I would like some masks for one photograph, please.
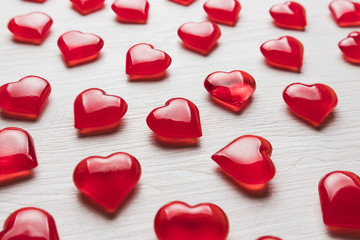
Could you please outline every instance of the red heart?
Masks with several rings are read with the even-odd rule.
[[[334,171],[323,177],[319,183],[319,193],[323,218],[325,224],[330,227],[345,228],[360,229],[360,207],[359,203],[360,199],[360,179],[355,173],[344,171]]]
[[[349,33],[348,37],[339,42],[338,46],[343,53],[347,61],[355,63],[360,63],[360,32],[356,31]]]
[[[167,69],[170,65],[172,61],[169,55],[165,52],[154,48],[151,44],[141,43],[136,45],[135,45],[128,50],[126,57],[126,72],[132,80],[139,79],[155,79],[163,77],[165,74]]]
[[[77,96],[74,103],[74,108],[75,128],[80,129],[80,133],[85,134],[90,133],[97,132],[101,130],[105,130],[112,129],[120,123],[120,121],[127,111],[128,107],[127,103],[120,97],[111,95],[107,95],[102,89],[93,88],[84,91]]]
[[[84,15],[91,13],[100,9],[103,8],[105,0],[69,0],[72,2],[74,9]]]
[[[45,211],[41,209],[31,207],[27,207],[18,210],[14,212],[9,216],[5,222],[4,226],[4,230],[0,234],[0,240],[59,240],[56,226],[55,221],[51,215]]]
[[[331,12],[333,18],[340,27],[356,26],[360,26],[360,4],[349,0],[335,0],[330,3],[329,8]]]
[[[286,2],[281,4],[277,4],[273,6],[270,10],[270,14],[274,20],[275,24],[280,27],[298,30],[304,30],[305,26],[307,25],[306,20],[306,12],[303,6],[296,2],[288,1]]]
[[[214,23],[207,21],[198,23],[192,22],[183,24],[178,30],[178,35],[183,42],[186,47],[190,49],[200,53],[206,55],[214,48],[217,42],[221,35],[220,28]]]
[[[119,153],[115,153],[107,157],[101,157],[97,156],[89,157],[81,161],[76,167],[73,174],[73,181],[77,188],[84,194],[97,203],[104,207],[107,211],[112,212],[116,210],[119,205],[135,186],[139,180],[141,175],[141,167],[137,159],[129,154],[120,152]]]
[[[57,43],[59,48],[62,53],[65,60],[69,66],[73,66],[81,64],[87,62],[95,60],[98,56],[98,55],[104,44],[104,41],[98,36],[93,34],[78,32],[80,31],[70,31],[65,33],[59,38]]]
[[[295,38],[288,36],[284,36],[277,39],[268,41],[261,45],[260,49],[265,58],[269,64],[275,67],[286,69],[294,71],[299,71],[302,66],[304,48],[301,42]]]
[[[187,6],[194,2],[196,0],[170,0],[170,1],[180,4]]]
[[[24,0],[27,1],[33,2],[42,3],[46,1],[47,0]]]
[[[266,183],[274,177],[276,170],[274,164],[270,158],[272,153],[272,146],[267,140],[261,137],[250,135],[245,135],[236,139],[215,154],[211,157],[226,173],[241,183],[255,185]]]
[[[215,72],[209,75],[205,80],[204,85],[206,89],[212,96],[216,100],[228,107],[234,111],[240,111],[254,92],[256,87],[255,81],[251,75],[243,71],[236,70],[231,72]]]
[[[270,236],[269,236],[264,236],[257,239],[258,240],[283,240],[279,238],[278,237]]]
[[[51,17],[44,13],[40,12],[33,12],[28,14],[15,17],[10,20],[8,24],[8,29],[14,34],[14,39],[18,41],[31,43],[36,44],[41,44],[46,37],[53,23]]]
[[[33,119],[37,118],[49,96],[51,91],[51,87],[49,83],[44,79],[40,77],[36,76],[27,76],[16,82],[4,84],[4,85],[0,87],[0,107],[2,111],[10,115],[19,116],[27,118]]]
[[[148,115],[146,120],[147,124],[152,131],[156,134],[162,137],[171,138],[197,138],[202,136],[202,132],[201,127],[200,118],[198,109],[195,104],[188,100],[183,98],[174,98],[167,101],[164,107],[160,107],[155,109]]]
[[[319,84],[307,85],[299,83],[294,83],[285,88],[283,95],[283,99],[293,112],[301,118],[309,122],[313,125],[317,127],[321,124],[324,119],[331,113],[336,106],[338,101],[337,96],[333,89],[328,86],[323,84]]]
[[[240,14],[241,7],[240,3],[236,0],[207,0],[203,6],[204,9],[208,15],[209,19],[216,22],[225,24],[233,26],[237,23],[239,12]]]
[[[113,3],[112,7],[113,11],[117,14],[119,22],[132,23],[146,23],[148,18],[149,4],[147,0],[118,0]]]
[[[226,215],[220,207],[210,203],[204,203],[194,206],[190,206],[184,202],[175,201],[163,206],[157,213],[154,223],[155,232],[159,240],[226,240],[229,230],[229,223]]]

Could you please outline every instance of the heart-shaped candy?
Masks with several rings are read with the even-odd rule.
[[[254,92],[256,87],[255,81],[251,75],[243,71],[236,70],[231,72],[215,72],[209,75],[205,80],[204,85],[206,89],[212,96],[214,100],[221,103],[227,107],[234,111],[240,111]]]
[[[236,0],[207,0],[203,6],[203,7],[208,16],[210,20],[216,22],[232,26],[236,24],[241,8],[241,7],[240,3]]]
[[[307,85],[299,83],[294,83],[285,88],[283,94],[283,98],[286,103],[295,114],[301,118],[309,122],[313,125],[317,127],[321,125],[324,120],[333,110],[336,106],[338,101],[337,96],[334,90],[328,86],[323,84],[319,84]]]
[[[236,139],[215,154],[211,157],[224,171],[237,181],[241,183],[255,185],[264,184],[274,177],[276,170],[274,164],[270,158],[272,153],[272,145],[265,139],[259,136],[245,135]]]
[[[113,3],[112,8],[112,9],[117,15],[117,17],[120,22],[131,23],[138,23],[142,24],[147,22],[149,9],[149,4],[147,0],[117,0]]]
[[[171,57],[165,52],[154,48],[151,44],[141,43],[136,45],[135,45],[128,50],[126,57],[126,73],[131,77],[129,78],[133,80],[140,79],[157,79],[163,77],[165,74],[167,69],[170,65],[172,61]]]
[[[72,2],[73,6],[73,8],[79,12],[84,15],[94,12],[102,8],[103,8],[105,0],[69,0]]]
[[[59,240],[56,226],[55,221],[51,215],[45,211],[41,209],[31,207],[27,207],[18,210],[14,212],[9,216],[5,222],[3,230],[0,234],[0,240]]]
[[[121,152],[105,157],[95,156],[86,158],[79,163],[76,167],[73,174],[73,182],[80,191],[91,199],[105,208],[109,212],[114,212],[123,200],[131,191],[135,186],[139,180],[141,175],[141,167],[137,159],[129,154]]]
[[[18,116],[31,119],[36,119],[40,113],[51,92],[51,87],[49,83],[44,79],[40,77],[36,76],[28,76],[23,78],[17,82],[7,83],[0,87],[0,107],[5,114],[13,116]]]
[[[171,1],[182,5],[187,6],[194,2],[196,0],[169,0]]]
[[[112,129],[120,123],[120,121],[127,111],[128,107],[127,103],[120,97],[111,95],[107,95],[103,90],[95,88],[91,88],[84,91],[77,96],[74,103],[74,110],[75,128],[80,130],[80,134],[90,134],[95,132],[104,131]]]
[[[8,28],[13,34],[15,40],[22,42],[37,44],[41,44],[44,40],[48,34],[49,30],[53,23],[51,17],[44,13],[40,12],[33,12],[28,14],[15,17],[10,20],[8,24]]]
[[[284,36],[277,39],[268,41],[261,45],[260,49],[266,60],[269,64],[275,67],[286,69],[294,71],[300,71],[301,67],[302,67],[303,57],[304,48],[301,42],[295,38],[288,36]]]
[[[258,240],[283,240],[279,238],[278,237],[270,236],[269,236],[264,236],[257,239]]]
[[[339,42],[338,46],[343,53],[345,59],[351,62],[359,64],[360,62],[360,32],[356,31],[349,33],[348,37]]]
[[[84,33],[77,31],[70,31],[63,34],[58,40],[58,46],[66,62],[69,66],[73,66],[88,62],[95,60],[98,56],[100,51],[104,45],[104,41],[98,36],[93,34],[88,33]]]
[[[159,240],[226,240],[229,230],[229,223],[226,215],[220,207],[210,203],[204,203],[192,206],[182,202],[177,201],[166,204],[158,211],[154,223],[155,232]]]
[[[206,55],[214,48],[217,42],[221,35],[220,27],[214,23],[207,21],[198,23],[190,22],[183,24],[178,30],[178,35],[183,42],[186,47],[192,50],[200,53]]]
[[[306,25],[307,25],[306,20],[306,12],[303,6],[300,4],[296,2],[291,1],[287,1],[287,2],[281,4],[277,4],[273,6],[270,10],[270,14],[274,20],[274,22],[277,26],[290,29],[300,30],[304,30]]]
[[[329,173],[322,178],[318,185],[320,199],[323,218],[325,224],[330,227],[343,228],[360,229],[360,179],[355,173],[344,171],[335,171],[330,173]]]
[[[335,0],[330,3],[329,8],[331,12],[333,18],[337,24],[337,25],[341,27],[358,26],[360,25],[360,4],[356,2],[353,2],[349,0]]]

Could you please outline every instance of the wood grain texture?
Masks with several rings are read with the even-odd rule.
[[[240,20],[235,27],[221,26],[222,34],[218,47],[208,58],[183,49],[177,36],[177,27],[188,21],[201,21],[207,18],[202,8],[203,0],[198,0],[189,7],[184,7],[165,0],[150,0],[150,13],[148,25],[121,24],[115,20],[115,16],[110,7],[112,1],[106,1],[105,9],[87,16],[82,16],[73,10],[68,0],[48,0],[44,5],[18,0],[1,0],[0,17],[0,84],[18,80],[27,75],[34,74],[46,78],[53,88],[48,105],[38,122],[26,122],[0,118],[0,127],[16,126],[26,129],[34,138],[39,164],[31,178],[23,181],[0,187],[0,218],[2,223],[11,212],[26,206],[40,207],[50,212],[56,220],[61,240],[87,239],[92,240],[154,240],[153,219],[158,209],[170,201],[179,200],[194,204],[202,202],[212,202],[223,208],[230,220],[230,231],[229,240],[244,239],[252,240],[262,235],[270,234],[291,240],[318,239],[345,239],[331,235],[323,224],[316,185],[322,176],[333,170],[348,170],[360,174],[359,156],[360,152],[360,93],[360,67],[345,62],[336,44],[355,28],[338,28],[331,18],[328,9],[329,1],[298,0],[307,8],[308,26],[305,32],[280,29],[273,26],[268,10],[277,0],[243,0]],[[134,192],[115,217],[108,217],[84,202],[72,182],[73,169],[80,160],[92,155],[106,156],[117,151],[125,151],[135,156],[142,165],[143,175]],[[274,148],[272,157],[277,169],[277,174],[271,182],[268,196],[258,198],[248,195],[221,174],[210,156],[235,138],[245,134],[261,135],[270,141]],[[162,105],[171,97],[185,97],[197,104],[200,111],[204,134],[198,147],[186,148],[165,148],[156,143],[145,122],[146,115],[154,108]],[[130,105],[119,132],[107,135],[79,138],[73,126],[73,101],[79,92],[92,87],[103,88],[107,93],[122,96]],[[291,115],[282,99],[282,91],[289,84],[295,82],[328,84],[338,93],[339,103],[327,125],[318,131]],[[257,82],[257,87],[250,105],[242,114],[235,114],[221,108],[212,102],[203,86],[203,81],[209,73],[219,70],[229,71],[237,69],[251,73]],[[125,53],[133,44],[147,42],[167,52],[173,59],[166,80],[155,82],[129,82],[125,73]],[[101,58],[94,63],[72,68],[65,67],[56,43],[59,36],[70,29],[99,34],[105,42]],[[259,47],[264,41],[289,34],[302,41],[305,47],[304,64],[301,74],[272,69],[264,63]],[[42,46],[35,46],[13,42],[6,23],[14,16],[27,13],[32,11],[45,11],[55,20],[51,33]]]

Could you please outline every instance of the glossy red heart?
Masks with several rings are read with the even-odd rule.
[[[264,236],[257,239],[258,240],[283,240],[279,238],[278,237],[270,236],[269,236]]]
[[[214,100],[229,108],[234,111],[240,111],[244,106],[255,90],[256,88],[256,84],[254,78],[249,74],[243,71],[236,70],[231,72],[215,72],[207,76],[205,80],[204,85],[206,89],[212,96]]]
[[[277,4],[273,6],[270,10],[270,14],[274,20],[275,24],[280,27],[298,30],[304,30],[306,25],[307,25],[306,18],[306,12],[303,6],[300,4],[296,2],[291,1],[287,1],[287,2],[281,4]]]
[[[77,96],[74,103],[74,110],[75,128],[79,129],[81,134],[93,133],[98,131],[112,129],[119,124],[121,120],[127,111],[128,107],[127,103],[120,97],[111,95],[107,95],[103,90],[95,88],[91,88],[84,91]]]
[[[333,18],[337,24],[337,25],[341,27],[358,26],[360,25],[360,4],[356,2],[353,2],[349,0],[335,0],[330,3],[329,8],[331,12]]]
[[[45,211],[41,209],[31,207],[27,207],[18,210],[14,212],[9,216],[5,222],[3,231],[0,234],[0,240],[59,240],[56,226],[55,221],[51,215]]]
[[[132,80],[141,79],[155,79],[163,77],[166,73],[167,68],[169,67],[172,61],[171,57],[165,52],[154,48],[151,44],[141,43],[135,45],[128,50],[126,57],[126,74],[128,74]]]
[[[105,208],[109,212],[114,212],[123,200],[131,191],[135,186],[139,180],[141,175],[141,167],[137,159],[129,154],[121,152],[105,157],[95,156],[86,158],[79,163],[76,167],[73,174],[73,179],[74,183],[79,190],[88,197]]]
[[[203,6],[203,7],[207,14],[210,20],[216,22],[232,26],[236,24],[241,8],[241,7],[240,3],[236,0],[207,0]]]
[[[28,14],[15,17],[10,20],[8,24],[8,28],[13,34],[15,40],[22,42],[37,44],[41,44],[45,39],[53,23],[51,17],[44,13],[40,12],[33,12]]]
[[[229,175],[237,181],[241,183],[255,185],[266,183],[274,177],[276,170],[274,164],[270,158],[272,153],[272,145],[265,139],[259,136],[245,135],[236,139],[216,153],[211,158]]]
[[[192,50],[200,53],[206,55],[211,52],[211,51],[215,46],[217,42],[221,35],[220,28],[214,23],[207,21],[198,23],[190,22],[183,24],[178,30],[178,35],[183,42],[186,47]]]
[[[229,230],[229,223],[226,215],[220,207],[210,203],[204,203],[192,206],[182,202],[177,201],[166,204],[158,211],[154,223],[155,232],[159,240],[226,240]]]
[[[170,0],[170,1],[183,5],[187,6],[194,2],[196,0]]]
[[[148,115],[146,120],[147,124],[152,131],[159,136],[169,138],[197,138],[202,136],[200,117],[198,109],[195,104],[188,100],[183,98],[174,98],[167,101],[164,107],[160,107],[155,109]]]
[[[84,15],[94,12],[102,8],[103,8],[105,0],[69,0],[72,2],[73,6],[73,8],[79,12]]]
[[[319,84],[307,85],[299,83],[294,83],[285,88],[283,94],[283,98],[286,103],[293,112],[298,116],[308,122],[317,127],[321,125],[324,120],[333,110],[336,106],[338,101],[337,96],[334,90],[328,86],[323,84]]]
[[[347,61],[359,64],[360,62],[360,32],[356,31],[352,32],[346,38],[341,41],[340,41],[338,45],[344,56],[346,60],[349,60]]]
[[[118,19],[120,22],[131,23],[138,23],[142,24],[147,22],[149,9],[149,4],[147,0],[117,0],[113,3],[112,8],[112,9],[117,15]]]
[[[344,171],[334,171],[324,176],[319,183],[319,193],[323,218],[325,224],[330,227],[360,229],[360,179],[355,173]]]
[[[31,119],[36,119],[40,113],[51,92],[51,87],[48,81],[40,77],[36,76],[28,76],[23,78],[17,82],[7,83],[0,87],[0,107],[5,114],[13,116],[18,116]]]
[[[275,67],[280,68],[286,69],[294,71],[300,71],[301,67],[302,67],[303,57],[304,48],[301,42],[295,38],[288,36],[284,36],[277,39],[268,41],[261,45],[260,49],[266,60],[269,64]]]
[[[93,34],[88,33],[84,33],[77,31],[70,31],[63,34],[58,40],[58,46],[66,62],[69,66],[73,66],[88,62],[95,60],[98,56],[100,51],[104,45],[104,41],[98,36]]]

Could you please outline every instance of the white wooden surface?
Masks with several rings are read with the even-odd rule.
[[[39,165],[31,179],[0,187],[0,221],[3,222],[10,213],[19,208],[27,206],[40,207],[50,212],[55,217],[61,240],[87,239],[92,240],[154,240],[153,219],[158,209],[169,201],[180,200],[193,204],[204,202],[212,202],[223,208],[230,220],[230,240],[244,239],[252,240],[262,235],[271,234],[287,239],[346,239],[331,235],[323,224],[317,190],[317,183],[323,175],[334,170],[348,170],[360,174],[359,96],[360,82],[360,67],[345,62],[336,44],[355,28],[338,28],[331,18],[328,9],[329,1],[300,0],[307,10],[308,26],[305,32],[280,29],[273,26],[268,10],[277,0],[243,0],[240,20],[235,27],[221,26],[222,34],[218,47],[208,58],[181,48],[177,33],[178,26],[188,21],[201,21],[207,19],[202,7],[204,0],[198,0],[187,8],[165,0],[150,0],[150,14],[148,24],[144,25],[121,24],[115,20],[115,16],[110,7],[112,2],[107,0],[105,9],[87,16],[82,16],[73,10],[68,0],[48,0],[44,5],[18,0],[1,0],[0,15],[0,84],[18,80],[27,75],[34,74],[48,79],[53,88],[48,105],[38,122],[0,119],[0,128],[14,126],[23,128],[30,132],[35,141]],[[118,151],[125,151],[137,157],[143,167],[143,175],[134,193],[114,217],[109,217],[85,203],[72,182],[73,169],[79,161],[88,156],[99,155],[105,156]],[[269,194],[261,199],[248,195],[221,174],[210,157],[215,152],[235,138],[245,134],[255,134],[267,138],[273,145],[273,159],[278,172],[271,182]],[[200,111],[204,135],[198,147],[186,148],[166,148],[157,144],[145,122],[146,115],[154,108],[162,105],[171,97],[185,97],[196,103]],[[78,93],[90,87],[102,88],[109,93],[123,97],[130,105],[120,131],[107,135],[79,138],[73,126],[73,102]],[[315,83],[326,83],[338,93],[339,104],[329,122],[321,129],[314,129],[291,115],[282,99],[282,90],[292,82]],[[257,80],[257,87],[250,105],[242,114],[235,114],[221,108],[211,100],[203,86],[203,80],[209,73],[219,70],[229,71],[236,69],[247,71]],[[129,82],[125,73],[125,55],[130,46],[144,41],[169,53],[173,60],[167,80],[155,82]],[[69,29],[98,34],[105,42],[101,58],[93,63],[69,69],[65,65],[56,44],[58,37]],[[304,64],[301,74],[273,69],[265,65],[259,47],[264,41],[289,34],[302,41],[305,47]],[[50,35],[42,46],[14,43],[6,23],[14,16],[27,13],[32,11],[44,11],[53,18],[54,24]]]

